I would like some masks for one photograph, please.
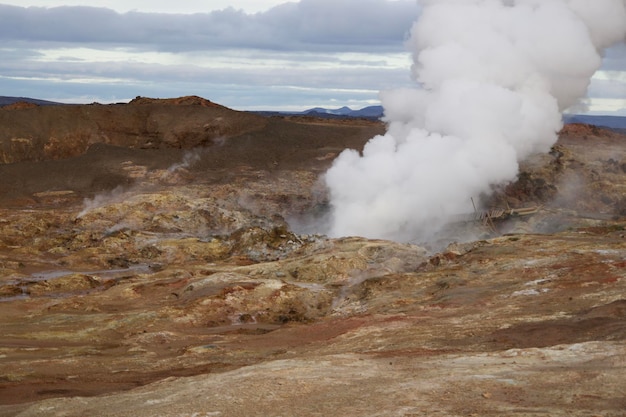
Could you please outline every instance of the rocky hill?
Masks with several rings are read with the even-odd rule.
[[[0,304],[0,416],[303,416],[326,415],[357,416],[620,416],[626,407],[623,390],[626,344],[626,136],[583,124],[566,126],[552,152],[524,162],[518,181],[500,189],[483,205],[490,215],[452,225],[437,242],[402,243],[351,237],[332,239],[320,234],[328,200],[319,179],[343,147],[361,148],[368,139],[384,130],[382,123],[356,119],[332,120],[304,117],[268,117],[236,112],[195,96],[172,100],[138,99],[127,105],[54,106],[0,110]]]
[[[306,169],[325,170],[333,156],[345,148],[362,146],[364,139],[384,131],[384,127],[379,123],[362,120],[344,120],[331,122],[299,116],[289,117],[266,117],[232,110],[198,97],[162,100],[139,97],[128,104],[98,105],[37,106],[18,109],[0,107],[0,163],[0,174],[4,180],[0,185],[0,199],[27,197],[37,192],[70,188],[78,195],[90,195],[130,183],[118,164],[129,161],[144,166],[149,170],[163,169],[182,162],[189,153],[203,153],[210,149],[210,158],[199,158],[194,165],[198,175],[213,178],[233,175],[237,169],[264,169],[270,172],[298,167],[303,164]]]

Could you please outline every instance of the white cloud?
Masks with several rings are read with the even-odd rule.
[[[601,70],[596,73],[592,79],[589,87],[587,97],[581,101],[580,106],[576,106],[569,112],[585,112],[593,114],[605,114],[626,116],[626,71],[609,71]]]

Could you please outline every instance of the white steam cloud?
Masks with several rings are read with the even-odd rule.
[[[473,211],[471,199],[491,190],[493,186],[514,180],[518,173],[518,162],[534,153],[548,151],[557,139],[557,133],[562,126],[561,111],[572,105],[585,94],[591,78],[600,66],[602,49],[626,37],[626,0],[423,0],[421,16],[412,29],[408,44],[413,54],[412,75],[421,88],[381,93],[388,130],[386,134],[369,140],[361,154],[353,150],[345,150],[335,161],[324,178],[329,189],[332,214],[330,236],[357,235],[398,240],[427,240],[442,227],[450,216]]]

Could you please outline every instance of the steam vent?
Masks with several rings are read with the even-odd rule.
[[[626,37],[626,11],[621,0],[575,1],[440,1],[426,1],[407,42],[414,60],[413,77],[421,88],[382,92],[385,120],[350,117],[316,117],[288,114],[268,116],[234,110],[197,96],[168,99],[138,98],[127,104],[45,105],[22,102],[0,108],[0,417],[60,416],[69,417],[345,416],[454,417],[479,416],[560,417],[624,416],[626,408],[626,121],[619,127],[567,122],[561,112],[585,95],[589,79],[599,67],[603,48]]]
[[[626,325],[626,194],[626,138],[621,133],[587,125],[566,125],[550,153],[533,156],[521,164],[519,177],[484,201],[475,198],[476,211],[455,219],[431,241],[400,242],[353,237],[330,238],[322,233],[329,197],[319,179],[343,148],[361,149],[368,139],[385,131],[381,123],[358,119],[266,118],[211,105],[154,101],[122,105],[57,106],[0,110],[2,141],[0,241],[0,341],[0,416],[246,415],[505,415],[514,412],[524,415],[619,415],[626,405],[623,395]]]

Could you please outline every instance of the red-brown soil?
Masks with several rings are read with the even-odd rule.
[[[0,109],[0,300],[0,416],[157,416],[304,416],[327,415],[358,416],[621,416],[626,408],[624,390],[626,355],[626,168],[626,137],[606,130],[582,125],[567,126],[550,155],[538,155],[523,163],[519,181],[502,188],[491,199],[492,206],[540,207],[534,215],[486,224],[465,224],[451,234],[479,236],[469,241],[429,247],[360,238],[331,239],[315,233],[315,225],[298,224],[325,213],[326,194],[318,179],[344,147],[359,149],[385,126],[374,121],[272,117],[236,112],[197,97],[164,100],[139,98],[129,105],[58,106]]]

